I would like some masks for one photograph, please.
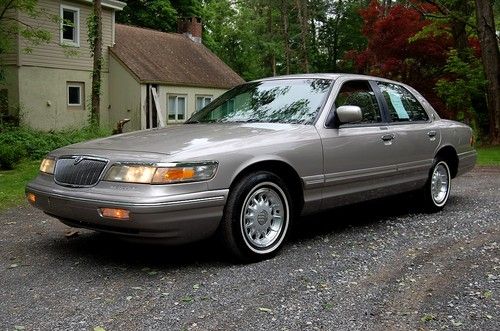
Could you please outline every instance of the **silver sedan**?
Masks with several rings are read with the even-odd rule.
[[[444,207],[449,197],[452,178],[473,169],[476,159],[471,128],[461,123],[441,119],[433,108],[419,93],[409,86],[377,77],[337,74],[316,74],[279,77],[249,82],[229,91],[195,114],[183,125],[124,134],[68,146],[49,153],[42,163],[38,177],[28,184],[26,190],[28,200],[37,208],[69,225],[136,238],[146,238],[175,244],[195,241],[217,234],[230,253],[241,261],[253,261],[270,257],[282,247],[291,223],[299,216],[338,206],[409,191],[419,191],[423,207],[436,212]]]

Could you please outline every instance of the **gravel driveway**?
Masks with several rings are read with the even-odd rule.
[[[212,241],[184,247],[155,247],[123,242],[103,235],[84,230],[69,238],[64,235],[67,227],[27,205],[0,213],[0,330],[92,330],[98,326],[108,330],[137,330],[150,329],[173,330],[286,330],[407,329],[500,330],[500,168],[482,168],[453,181],[452,195],[444,211],[429,215],[411,207],[411,195],[337,209],[301,220],[283,251],[275,259],[250,265],[230,265]]]

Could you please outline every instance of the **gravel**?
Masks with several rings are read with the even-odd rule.
[[[92,330],[99,327],[109,330],[156,329],[180,330],[291,330],[358,329],[439,330],[500,330],[500,168],[480,168],[453,181],[452,195],[444,211],[434,214],[426,214],[412,206],[415,196],[407,195],[342,208],[301,219],[284,249],[274,259],[249,265],[231,265],[213,241],[180,247],[149,246],[121,241],[112,237],[80,229],[76,235],[65,236],[68,227],[26,205],[0,213],[0,330]]]

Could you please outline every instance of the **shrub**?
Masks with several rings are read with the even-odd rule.
[[[6,169],[10,170],[15,168],[15,167],[19,162],[26,154],[26,153],[22,145],[18,143],[12,144],[0,144],[0,168]]]
[[[91,127],[84,128],[77,130],[69,130],[57,132],[47,132],[39,131],[24,127],[0,126],[0,167],[6,169],[12,169],[19,160],[23,158],[28,158],[32,160],[39,160],[52,150],[68,145],[97,138],[108,136],[111,132],[108,130]]]

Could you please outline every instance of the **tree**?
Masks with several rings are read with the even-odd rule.
[[[51,42],[51,33],[40,26],[31,25],[24,22],[14,13],[19,12],[31,17],[36,18],[44,16],[48,16],[45,12],[39,9],[37,0],[0,0],[0,56],[7,53],[11,52],[17,41],[18,36],[27,41],[29,46],[24,49],[25,52],[31,52],[31,47],[45,43]],[[3,67],[0,62],[0,82],[4,79],[3,72]],[[49,17],[51,20],[55,21],[59,18]]]
[[[178,13],[169,0],[131,0],[125,1],[127,4],[121,12],[118,12],[116,18],[118,23],[122,23],[137,26],[149,28],[162,31],[171,32],[175,31]]]
[[[499,67],[500,57],[495,27],[495,23],[492,2],[488,0],[476,0],[476,10],[477,28],[481,49],[482,59],[485,75],[488,81],[487,95],[489,115],[490,128],[489,132],[491,143],[496,144],[500,144],[500,76]]]
[[[89,38],[89,42],[93,59],[92,85],[91,102],[91,124],[99,126],[101,82],[102,60],[102,9],[101,0],[93,0],[93,13],[88,22]]]

